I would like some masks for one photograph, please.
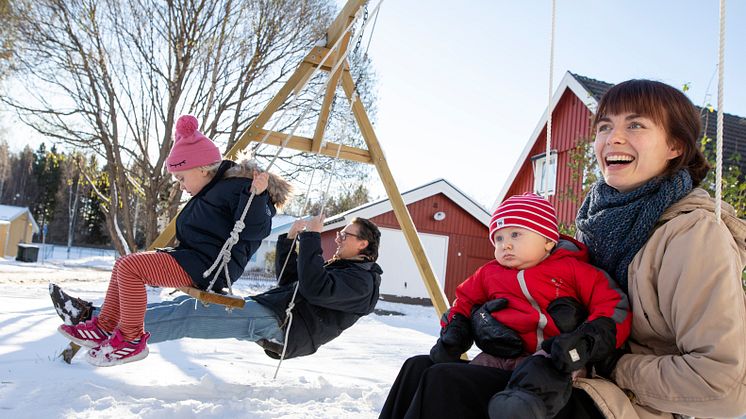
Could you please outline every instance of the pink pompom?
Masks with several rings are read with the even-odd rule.
[[[190,115],[183,115],[177,120],[176,127],[176,134],[183,136],[188,136],[193,134],[197,130],[198,126],[198,121],[194,116]]]

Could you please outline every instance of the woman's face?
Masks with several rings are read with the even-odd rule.
[[[596,128],[596,136],[594,147],[597,160],[606,183],[621,192],[627,192],[633,190],[660,175],[664,172],[669,161],[679,156],[682,152],[668,143],[666,133],[663,127],[657,124],[651,118],[631,113],[625,113],[606,116],[600,119]]]

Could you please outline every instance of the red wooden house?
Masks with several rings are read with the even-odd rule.
[[[493,249],[487,237],[490,214],[487,210],[443,178],[401,194],[412,218],[435,275],[450,302],[455,298],[455,287],[479,267],[493,258]],[[388,199],[384,199],[355,208],[327,219],[322,234],[322,245],[325,258],[330,258],[336,250],[335,235],[355,217],[368,218],[378,225],[382,234],[378,262],[384,271],[380,290],[382,299],[430,304],[429,297]],[[287,228],[276,231],[282,234]]]
[[[591,130],[592,118],[601,97],[613,85],[608,83],[567,72],[553,96],[551,104],[552,116],[552,133],[549,172],[549,200],[557,209],[558,221],[566,226],[573,224],[578,209],[582,201],[582,173],[572,167],[577,160],[573,156],[582,140],[592,141]],[[530,192],[542,194],[545,188],[543,176],[546,172],[546,134],[547,112],[545,111],[525,147],[502,190],[493,204],[493,209],[509,196]],[[746,145],[746,118],[725,114],[724,119],[724,162],[741,165],[742,172],[746,172],[746,159],[739,160],[735,157],[742,154]],[[714,139],[716,127],[714,113],[700,108],[707,136]]]

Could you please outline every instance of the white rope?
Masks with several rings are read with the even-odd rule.
[[[238,242],[238,238],[245,225],[244,222],[245,216],[255,196],[253,190],[243,211],[241,218],[236,222],[228,240],[227,239],[218,256],[210,268],[203,273],[203,277],[208,278],[214,271],[213,278],[207,288],[207,292],[213,292],[213,287],[217,280],[221,269],[224,271],[230,294],[233,295],[228,268],[228,264],[231,258],[231,251],[233,246]],[[328,78],[321,88],[317,90],[316,94],[299,118],[291,131],[286,137],[265,170],[268,171],[274,164],[282,151],[287,145],[311,108],[311,104],[315,103],[318,98],[329,82],[331,78]],[[312,73],[300,87],[298,93],[320,69],[322,65],[336,48],[337,48],[344,36],[340,36],[324,57],[314,69]],[[347,48],[330,71],[330,75],[336,73],[340,66],[344,64],[351,50]],[[291,104],[299,97],[296,93],[288,106],[280,117],[276,119],[275,123],[272,128],[265,133],[260,144],[265,142]],[[345,33],[351,29],[361,14],[362,8],[356,12],[354,17],[342,33]],[[377,12],[383,1],[381,0],[373,11]],[[367,21],[362,28],[363,31],[368,23]]]
[[[295,89],[295,92],[283,111],[270,128],[264,135],[257,146],[257,148],[266,142],[271,132],[274,132],[277,126],[284,116],[298,99],[302,90],[318,72],[322,66],[336,49],[337,49],[344,37],[340,35],[333,45],[315,67],[310,76],[306,77],[299,87]],[[350,31],[362,13],[363,8],[360,8],[354,16],[354,17],[342,33],[343,34]],[[340,58],[330,74],[334,74],[340,63],[342,63],[347,56],[347,52],[342,58]],[[318,98],[318,94],[313,101],[309,102],[309,107]],[[253,128],[260,128],[258,125]],[[283,148],[286,143],[283,143]],[[298,119],[301,121],[302,117]]]
[[[552,111],[553,81],[554,53],[554,41],[555,33],[556,11],[556,0],[552,0],[551,19],[550,44],[549,75],[547,117],[546,142],[546,147],[544,171],[544,196],[547,200],[549,197],[549,182],[551,166]]]
[[[716,201],[715,213],[718,224],[721,222],[722,192],[723,128],[723,120],[724,78],[724,58],[725,36],[725,0],[720,0],[719,15],[719,24],[720,29],[719,33],[718,70],[718,87],[717,110],[716,158],[715,202]]]
[[[286,318],[287,326],[283,343],[283,348],[273,379],[276,379],[283,361],[285,357],[288,343],[290,330],[292,326],[293,315],[292,311],[295,305],[295,301],[299,287],[300,279],[299,277],[295,284],[293,294],[286,310]],[[322,204],[318,215],[323,214],[327,201],[331,183],[333,179],[334,170],[340,154],[342,145],[340,139],[336,154],[332,164],[326,189],[322,198]],[[281,278],[299,235],[296,234],[285,262],[280,274],[279,278]],[[357,94],[353,94],[350,106],[350,112],[357,98]],[[345,124],[342,133],[346,131],[349,120],[349,116],[345,120]]]

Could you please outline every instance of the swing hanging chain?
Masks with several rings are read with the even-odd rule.
[[[230,256],[233,245],[238,242],[238,236],[243,229],[242,225],[238,231],[235,235],[235,243],[233,232],[236,232],[239,220],[242,224],[255,195],[253,190],[244,209],[242,216],[237,222],[230,237],[224,245],[218,257],[210,268],[202,274],[204,278],[208,277],[213,271],[217,267],[213,278],[207,288],[208,292],[214,292],[212,289],[217,280],[220,270],[219,265],[223,266],[230,294],[233,295],[230,278],[227,267],[230,260]],[[311,104],[317,100],[321,93],[322,89],[318,89],[314,97],[299,118],[292,130],[286,137],[265,170],[268,171],[274,164],[282,151],[287,145],[292,137],[311,108]],[[290,105],[295,102],[299,96],[300,91],[316,73],[320,70],[322,65],[339,45],[344,37],[340,36],[324,57],[314,69],[311,74],[298,90],[289,104]],[[350,52],[348,48],[337,61],[329,73],[333,75],[346,60]],[[267,131],[263,137],[260,144],[264,143],[289,108],[288,106],[280,117],[275,122],[271,130]],[[361,14],[362,9],[359,9],[343,33],[350,31]],[[383,1],[381,0],[377,5],[374,11],[379,9]],[[361,31],[368,25],[367,20],[362,26]],[[330,79],[327,79],[323,87],[327,86]]]
[[[723,152],[723,121],[724,77],[724,60],[726,15],[725,4],[725,0],[720,0],[719,5],[719,39],[718,62],[718,87],[717,110],[716,154],[715,207],[715,216],[719,225],[721,223],[722,199],[722,170],[723,160],[722,156]]]
[[[552,129],[552,102],[554,55],[554,44],[556,21],[556,0],[552,0],[550,42],[549,74],[548,95],[547,116],[546,139],[546,148],[544,169],[544,197],[549,200],[549,182],[551,167],[551,151]]]

